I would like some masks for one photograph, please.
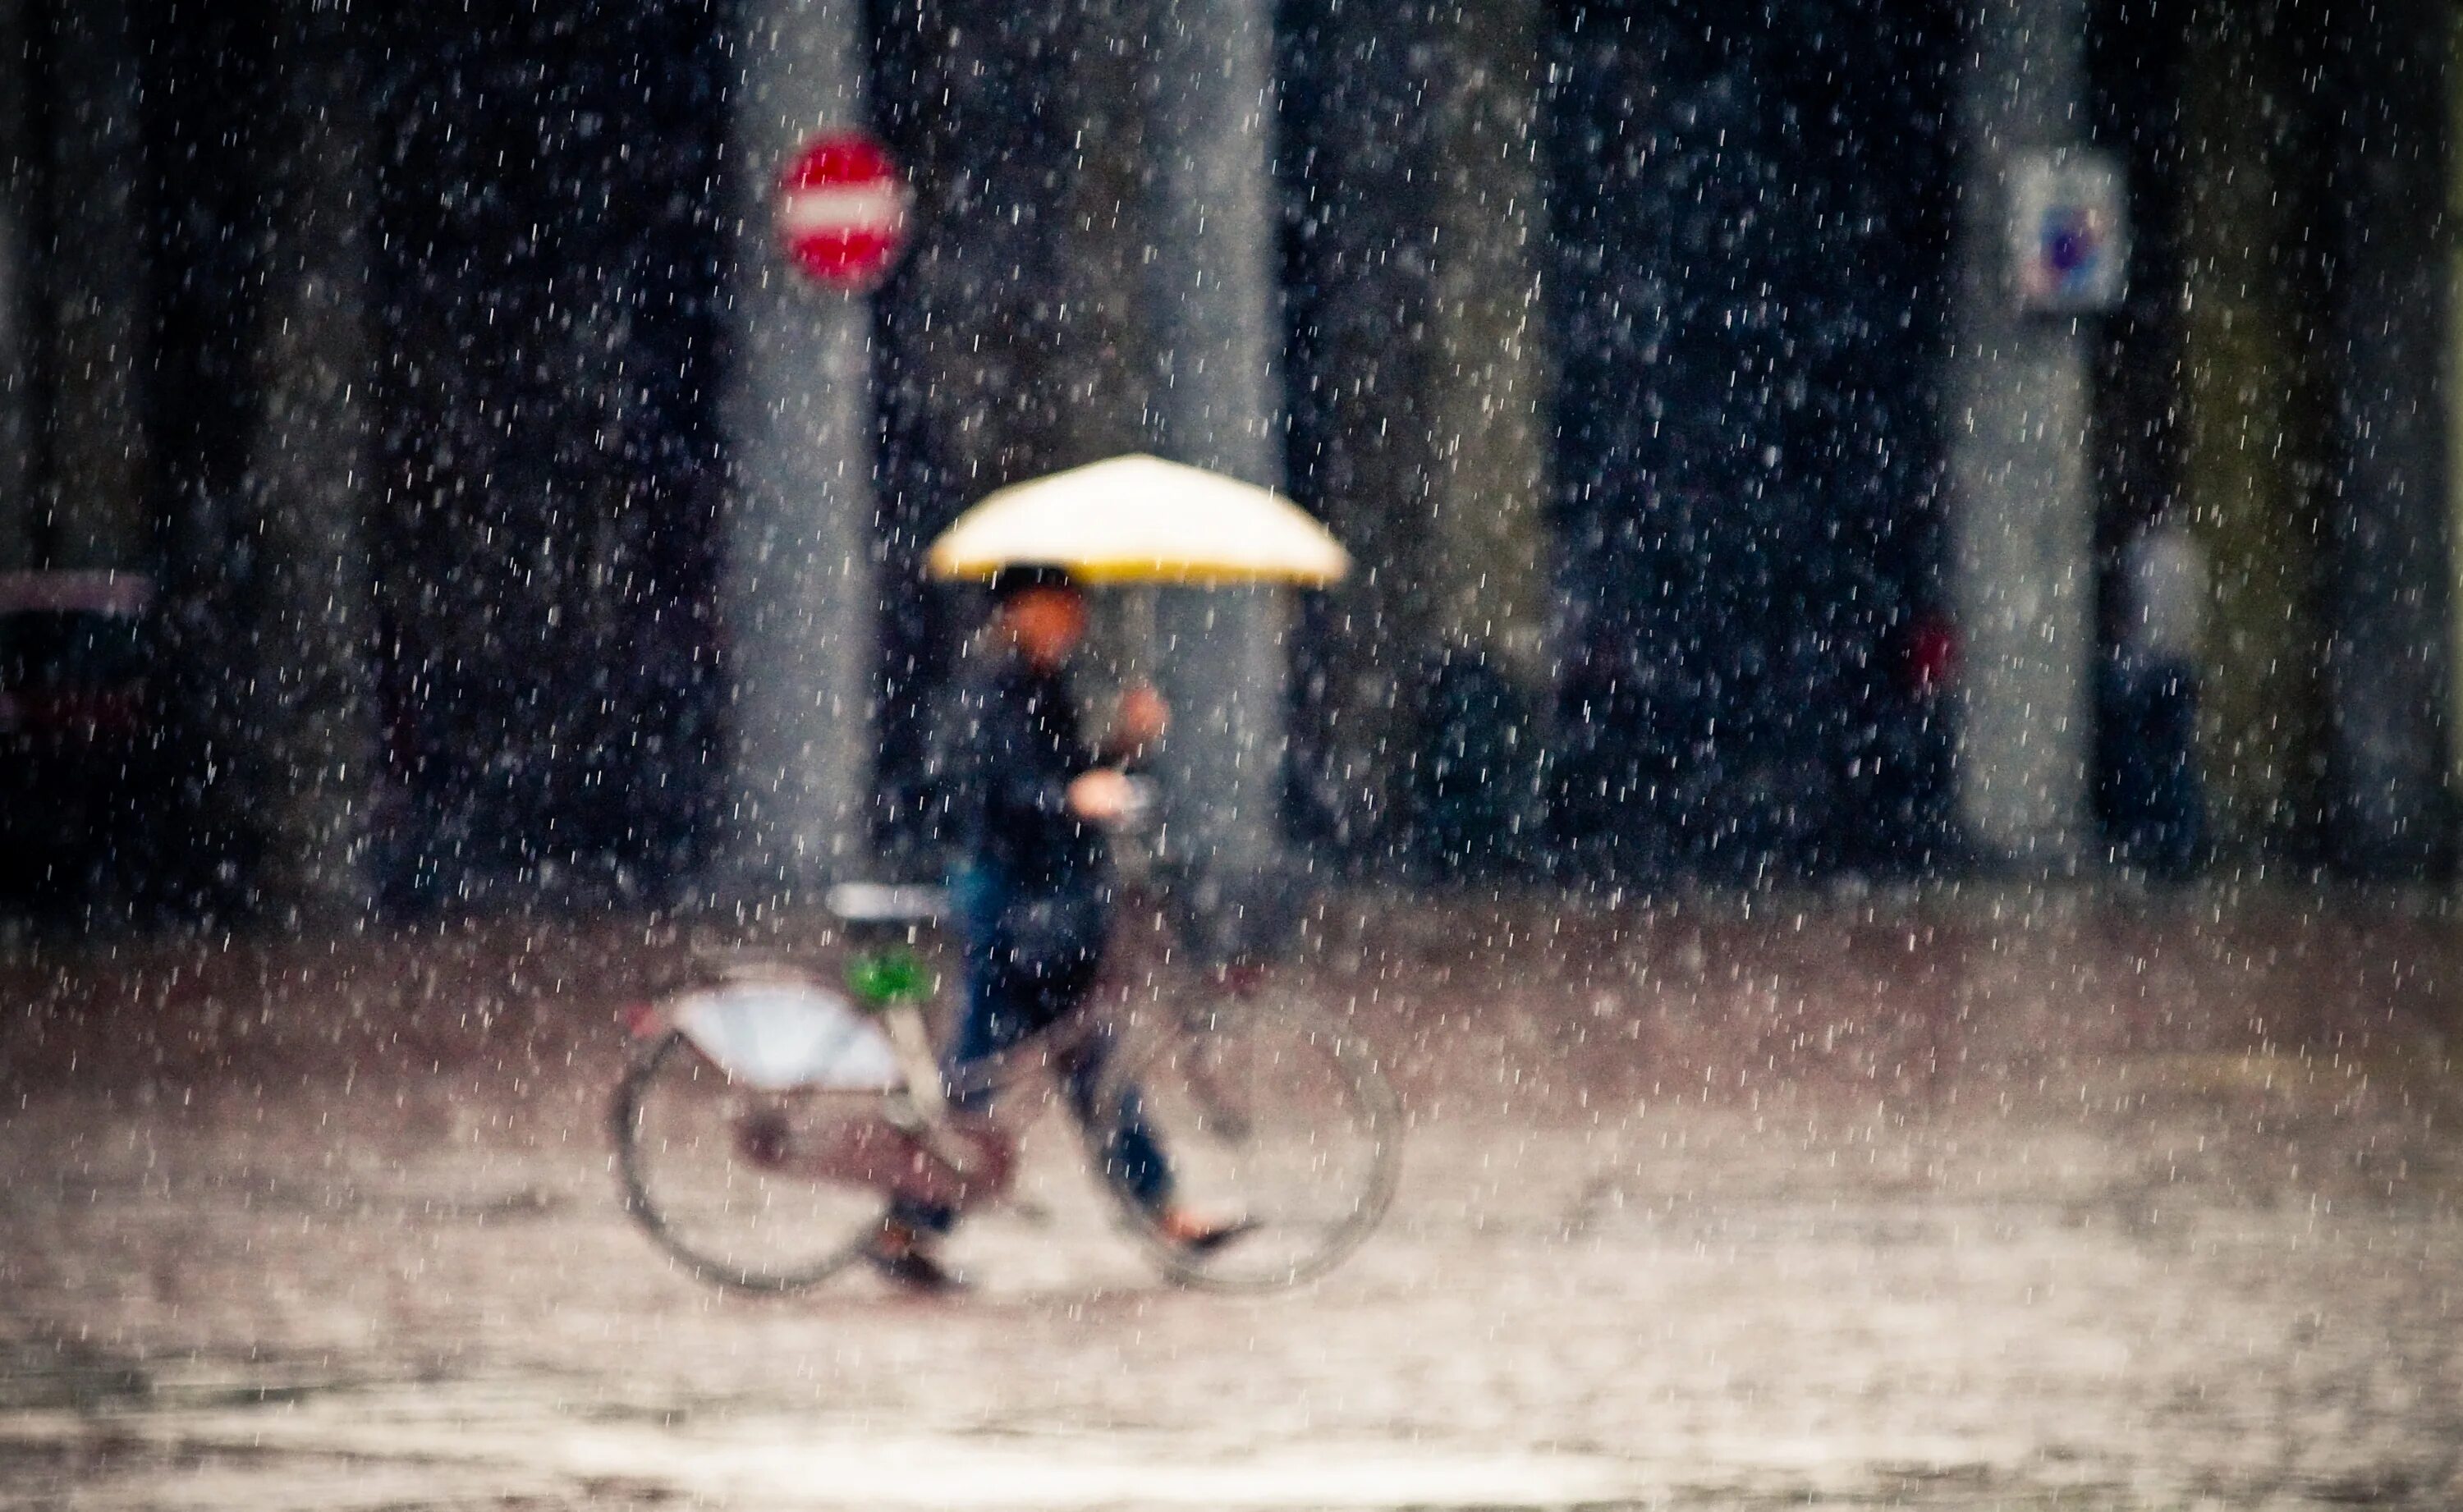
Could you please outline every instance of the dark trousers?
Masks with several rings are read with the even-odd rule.
[[[2203,861],[2206,842],[2206,803],[2196,748],[2197,695],[2194,669],[2181,661],[2115,659],[2105,665],[2103,705],[2103,812],[2108,836],[2122,858],[2158,876],[2186,877]]]
[[[976,870],[954,878],[951,889],[965,932],[965,997],[943,1065],[944,1078],[954,1091],[953,1106],[970,1113],[989,1113],[996,1091],[993,1087],[970,1085],[969,1069],[1053,1026],[1078,1006],[1089,983],[1081,982],[1055,990],[1052,984],[1025,981],[997,959],[992,945],[994,923],[1013,897],[999,878]],[[1141,1208],[1154,1212],[1169,1200],[1172,1185],[1169,1164],[1132,1088],[1122,1097],[1100,1144],[1101,1175]],[[1090,1134],[1103,1113],[1100,1098],[1115,1044],[1110,1026],[1100,1024],[1078,1035],[1057,1060],[1062,1092],[1074,1115]],[[892,1203],[891,1218],[922,1231],[946,1232],[959,1216],[948,1206],[900,1199]]]

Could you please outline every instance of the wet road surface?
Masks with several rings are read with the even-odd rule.
[[[2453,1064],[2455,924],[2417,899],[2201,893],[2169,896],[1961,890],[1914,896],[1703,897],[1558,911],[1554,901],[1340,899],[1282,987],[1344,1014],[1383,1052],[1413,1115],[1401,1199],[1380,1235],[1333,1277],[1291,1296],[1224,1300],[1159,1285],[1108,1219],[1057,1117],[1036,1122],[1016,1200],[969,1226],[954,1250],[980,1288],[953,1303],[901,1300],[857,1275],[778,1301],[722,1296],[674,1272],[616,1208],[602,1106],[624,1048],[617,1010],[675,977],[701,924],[508,922],[282,940],[15,941],[0,964],[0,1505],[51,1508],[1275,1508],[1720,1506],[2448,1507],[2463,1502],[2463,1078]],[[825,966],[836,948],[817,923],[774,926]],[[1133,985],[1158,965],[1151,945],[1123,963]]]

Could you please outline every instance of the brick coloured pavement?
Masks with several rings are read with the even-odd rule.
[[[1680,1506],[2448,1507],[2463,1502],[2463,1265],[2453,919],[2423,899],[2207,892],[2166,896],[1966,888],[1900,895],[1333,901],[1280,987],[1344,1013],[1384,1056],[1413,1114],[1403,1193],[1384,1229],[1331,1279],[1294,1295],[1232,1301],[1162,1286],[1109,1224],[1056,1118],[1037,1121],[1017,1199],[963,1231],[956,1254],[982,1285],[954,1303],[890,1299],[867,1277],[773,1302],[721,1296],[670,1270],[616,1208],[602,1126],[622,1004],[654,989],[717,923],[497,922],[300,940],[16,940],[0,974],[0,1505],[72,1508],[1247,1508]],[[761,930],[828,964],[827,930],[794,918]],[[1143,983],[1160,953],[1141,940],[1122,972]]]

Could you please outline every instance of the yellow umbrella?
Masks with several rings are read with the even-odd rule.
[[[1006,566],[1045,565],[1063,567],[1085,583],[1181,583],[1210,585],[1266,582],[1322,587],[1344,577],[1351,558],[1331,534],[1294,504],[1270,491],[1222,475],[1144,455],[1128,454],[997,490],[963,514],[928,550],[928,569],[939,578],[986,578]]]

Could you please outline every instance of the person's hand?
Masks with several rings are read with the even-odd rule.
[[[1113,740],[1116,745],[1133,753],[1162,738],[1168,728],[1168,707],[1151,683],[1139,681],[1124,688],[1121,694],[1113,724]]]
[[[1079,819],[1098,825],[1116,825],[1125,817],[1131,803],[1132,787],[1130,780],[1118,768],[1102,767],[1088,771],[1072,780],[1067,790],[1067,802],[1071,812]]]

